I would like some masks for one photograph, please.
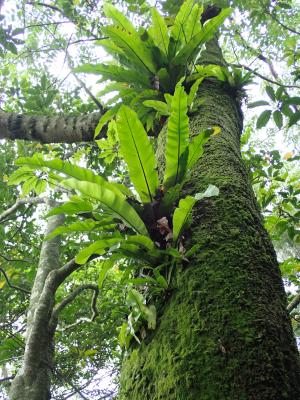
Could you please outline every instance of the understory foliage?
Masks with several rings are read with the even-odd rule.
[[[107,2],[103,7],[104,17],[89,23],[89,12],[75,13],[79,2],[56,1],[59,12],[74,24],[110,56],[110,61],[92,63],[89,57],[82,57],[79,67],[70,66],[70,72],[80,80],[88,74],[99,75],[101,87],[97,94],[104,112],[95,130],[95,144],[77,147],[17,144],[17,148],[1,143],[5,172],[0,183],[3,211],[16,197],[50,197],[59,202],[58,206],[46,212],[46,217],[62,213],[66,215],[66,224],[57,228],[46,240],[62,234],[64,251],[62,258],[66,261],[75,254],[76,263],[82,266],[56,294],[59,300],[84,281],[97,281],[101,295],[98,321],[104,344],[99,343],[97,325],[85,330],[78,351],[78,336],[89,312],[89,299],[75,301],[62,315],[57,335],[61,351],[57,356],[57,365],[75,381],[86,380],[113,359],[118,367],[122,347],[123,354],[134,340],[139,344],[157,324],[157,302],[172,293],[172,279],[175,268],[187,264],[195,249],[186,246],[193,207],[197,201],[209,204],[220,191],[211,183],[204,192],[182,198],[181,191],[195,164],[205,152],[205,143],[222,132],[219,126],[209,126],[193,137],[189,129],[189,114],[201,111],[201,99],[196,101],[196,95],[205,78],[216,81],[227,89],[239,104],[246,99],[245,87],[253,84],[256,71],[234,62],[229,65],[201,64],[201,59],[208,41],[212,40],[220,29],[234,32],[228,41],[235,39],[239,46],[246,45],[233,19],[233,9],[222,3],[216,14],[205,20],[205,6],[193,0],[186,0],[179,9],[177,2],[167,1],[165,7],[170,13],[169,17],[144,2],[125,4],[134,13],[141,5],[145,13],[143,24],[134,24],[134,18],[127,18],[120,4],[120,9]],[[294,290],[299,284],[299,243],[300,239],[299,172],[296,166],[299,157],[295,151],[282,155],[277,151],[257,150],[256,139],[251,139],[254,117],[256,129],[262,129],[273,121],[276,129],[295,127],[300,118],[298,109],[300,98],[294,93],[290,94],[283,83],[274,84],[273,78],[264,85],[267,97],[250,102],[247,107],[255,113],[242,139],[244,157],[269,231],[282,261],[282,272],[288,287]],[[13,302],[13,307],[4,318],[13,324],[3,325],[3,346],[0,353],[0,363],[17,366],[24,346],[24,315],[33,281],[43,235],[34,225],[36,215],[31,204],[14,221],[3,219],[7,225],[0,232],[4,240],[2,277],[0,289],[8,289],[12,280],[25,290],[18,301],[1,290],[4,302]],[[95,110],[95,104],[76,102],[79,90],[60,95],[59,85],[47,70],[40,74],[39,67],[34,70],[36,84],[30,84],[30,74],[5,67],[0,74],[3,80],[11,79],[13,83],[6,110],[31,113],[86,112]],[[1,28],[0,58],[6,50],[16,54],[23,40],[15,38],[23,29]],[[294,85],[299,81],[298,52],[295,44],[287,38],[284,53],[293,69]],[[249,3],[250,11],[243,2],[233,2],[242,12],[251,13],[254,30],[258,25],[258,5]],[[164,161],[156,157],[157,135],[162,128],[165,139]],[[275,19],[281,10],[289,10],[289,2],[274,6],[264,5]],[[68,45],[61,36],[56,42],[69,60]],[[243,50],[261,60],[250,40]],[[59,374],[53,378],[56,386],[69,386],[66,381],[60,383]],[[36,46],[38,31],[34,31],[28,40]],[[293,313],[295,331],[299,330],[298,313]],[[25,240],[37,244],[27,250]],[[18,333],[18,320],[20,314],[23,328]],[[80,323],[73,328],[73,314]],[[73,372],[73,361],[79,367]],[[19,169],[12,166],[14,158]]]

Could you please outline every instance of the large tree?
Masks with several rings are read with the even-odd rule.
[[[289,314],[300,303],[297,296],[287,310],[287,300],[275,252],[263,222],[263,218],[252,188],[250,172],[241,157],[241,136],[243,132],[243,113],[241,109],[245,86],[250,80],[236,71],[229,71],[218,42],[217,32],[209,36],[199,58],[200,43],[186,63],[169,69],[167,78],[152,71],[151,61],[146,68],[146,79],[138,75],[137,61],[127,59],[114,42],[105,46],[107,51],[120,52],[119,63],[127,68],[137,68],[123,88],[111,85],[111,90],[118,89],[118,97],[137,111],[150,136],[154,137],[160,177],[168,167],[168,140],[169,135],[167,102],[154,112],[130,98],[139,85],[150,99],[162,101],[164,93],[173,96],[170,121],[175,107],[177,90],[183,100],[197,78],[199,87],[190,108],[190,133],[193,137],[213,126],[214,133],[205,145],[202,157],[195,164],[180,190],[180,198],[192,198],[212,184],[218,189],[218,195],[198,202],[194,208],[191,224],[181,237],[174,256],[167,255],[157,273],[160,278],[166,273],[167,288],[153,292],[146,282],[137,284],[147,302],[140,314],[150,313],[149,303],[156,306],[156,329],[146,329],[139,319],[123,357],[119,399],[295,399],[299,397],[300,364]],[[92,316],[103,330],[110,329],[115,338],[120,318],[112,317],[108,329],[96,307],[99,288],[94,282],[95,274],[72,275],[82,267],[82,260],[73,258],[81,244],[76,241],[64,241],[63,251],[59,249],[60,238],[56,236],[45,240],[41,246],[39,261],[27,311],[24,355],[21,367],[11,385],[10,398],[16,400],[23,398],[40,400],[50,398],[50,375],[57,371],[54,359],[54,337],[61,313],[77,298],[88,290],[93,291]],[[60,99],[60,111],[71,110],[75,115],[55,115],[56,107],[51,104],[58,92],[43,94],[50,88],[46,72],[41,78],[41,86],[32,88],[20,80],[24,94],[40,90],[35,106],[18,101],[18,96],[6,97],[12,101],[0,115],[0,138],[29,141],[28,147],[11,148],[12,155],[33,155],[35,141],[52,146],[40,146],[44,153],[65,159],[77,154],[91,167],[115,179],[121,176],[128,182],[123,161],[113,156],[115,142],[111,135],[114,125],[97,125],[100,117],[106,115],[122,119],[128,110],[118,111],[118,102],[113,103],[113,114],[106,113],[109,106],[103,106],[76,74],[76,79],[82,89],[90,96],[91,102],[84,111],[93,111],[85,115],[79,115],[81,105],[75,108],[69,100]],[[251,13],[252,19],[244,33],[235,16],[225,30],[229,41],[235,39],[234,52],[239,62],[231,62],[238,68],[244,63],[243,52],[249,57],[254,56],[269,68],[271,76],[246,65],[247,69],[268,81],[267,91],[272,103],[263,100],[258,106],[269,106],[259,117],[257,127],[263,127],[273,115],[276,126],[281,129],[285,115],[291,127],[297,122],[299,98],[287,91],[296,88],[299,71],[296,64],[289,66],[296,77],[295,82],[280,79],[271,59],[274,48],[288,56],[288,45],[274,35],[277,28],[297,35],[297,29],[282,22],[284,9],[296,20],[295,11],[289,3],[257,5],[255,1],[247,7],[237,2],[237,13]],[[59,14],[78,27],[78,37],[83,34],[94,40],[105,34],[113,40],[117,34],[114,27],[96,26],[88,17],[96,5],[68,5],[61,0],[53,4],[36,3],[32,5],[32,15],[36,18],[46,11],[51,25]],[[34,166],[62,172],[62,167],[42,161],[29,161],[30,169],[25,171],[26,180],[15,174],[11,182],[19,183],[25,180],[23,192],[41,194],[48,181],[57,182],[57,177],[43,174],[31,177]],[[0,221],[7,221],[24,205],[34,206],[44,202],[53,207],[62,201],[64,182],[57,185],[50,200],[40,196],[20,199],[0,215]],[[146,206],[146,213],[139,212],[154,242],[160,241],[164,252],[169,250],[164,237],[172,231],[170,216],[167,222],[154,217]],[[154,280],[151,270],[144,267],[132,271],[126,287],[121,285],[102,294],[104,303],[113,292],[116,303],[123,303],[118,310],[127,312],[122,293],[128,289],[128,283],[140,279]],[[297,241],[298,204],[297,199],[290,202],[296,211],[287,210],[280,203],[279,218],[285,211],[285,228],[291,240]],[[99,163],[93,143],[95,128],[99,139],[108,137],[110,164]],[[187,2],[204,27],[220,15],[221,9],[218,5],[207,7],[202,15],[192,2]],[[272,211],[276,211],[276,189],[269,181],[264,184],[261,206],[265,207],[274,200]],[[99,72],[106,78],[118,81],[110,68],[86,64],[72,71]],[[248,28],[265,45],[273,46],[268,55],[263,54],[253,39],[244,40]],[[177,33],[183,43],[190,32],[188,17],[182,16]],[[49,217],[46,236],[63,224],[63,216],[59,214]],[[69,65],[74,63],[68,49],[71,39],[65,44],[56,31],[50,33],[64,50]],[[13,284],[5,268],[1,268],[8,289],[25,293],[29,290]],[[270,31],[269,40],[258,35],[257,31],[268,22]],[[14,34],[7,30],[6,49],[14,51]],[[178,5],[166,1],[165,10],[173,16],[178,12]],[[122,19],[124,33],[134,35],[132,24]],[[106,341],[111,352],[104,361],[109,360],[118,345]],[[97,252],[89,252],[84,262],[94,262]],[[91,146],[81,144],[86,154],[72,144],[92,141]],[[185,88],[173,90],[183,76]],[[120,144],[122,148],[121,123],[117,119]],[[228,59],[234,58],[224,43],[224,51]],[[73,391],[86,398],[78,387],[71,384]],[[6,205],[10,202],[6,187],[3,191]],[[71,346],[71,341],[61,339],[61,346]],[[91,218],[91,210],[83,209],[85,218]],[[131,178],[130,162],[122,150]],[[82,185],[73,183],[72,187],[85,192]],[[255,178],[266,177],[266,172],[260,175],[257,166]],[[29,226],[28,232],[34,236],[36,227]],[[106,16],[111,17],[114,12],[107,6]],[[97,234],[92,230],[90,241],[97,239]],[[123,233],[127,228],[120,224],[116,227]],[[161,21],[153,10],[153,20]],[[105,346],[100,346],[99,353],[105,353]],[[161,187],[159,195],[163,197],[165,188]],[[32,223],[25,215],[24,224]],[[11,73],[9,80],[19,79]],[[267,171],[275,165],[272,159]],[[130,267],[130,256],[124,270]],[[9,249],[13,236],[6,243]],[[184,59],[186,49],[178,58]],[[135,94],[144,101],[140,91]],[[98,147],[105,149],[101,140]],[[273,103],[277,107],[272,115]],[[24,253],[31,256],[26,247]],[[92,334],[90,340],[98,340]],[[61,144],[53,148],[53,143]]]

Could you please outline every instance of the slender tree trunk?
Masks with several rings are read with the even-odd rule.
[[[203,190],[211,183],[220,189],[220,196],[198,203],[193,214],[193,221],[185,248],[198,244],[197,252],[187,265],[178,266],[173,280],[174,290],[171,296],[162,307],[157,329],[144,340],[140,346],[135,346],[124,363],[121,378],[121,400],[128,400],[294,400],[300,398],[300,373],[299,360],[288,314],[286,310],[287,302],[275,253],[269,238],[262,224],[262,220],[240,152],[240,137],[242,130],[242,115],[231,92],[220,83],[205,81],[197,97],[203,101],[196,114],[191,117],[191,128],[195,134],[211,125],[219,125],[223,131],[207,143],[204,155],[194,169],[182,195],[194,194]]]
[[[55,326],[50,326],[49,322],[52,314],[54,304],[55,288],[51,285],[46,285],[47,279],[51,272],[59,269],[60,265],[59,260],[59,249],[60,239],[57,235],[55,238],[44,241],[41,250],[38,268],[31,294],[30,303],[27,315],[27,325],[25,346],[25,350],[22,365],[11,385],[10,396],[10,400],[47,400],[51,398],[50,393],[50,373],[52,366],[54,351],[53,339],[55,331]],[[63,215],[56,215],[49,218],[46,231],[46,235],[62,224],[63,220]]]

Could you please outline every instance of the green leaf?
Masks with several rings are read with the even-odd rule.
[[[124,13],[120,12],[117,8],[112,5],[108,3],[105,3],[103,7],[104,14],[105,14],[107,18],[111,18],[113,20],[114,24],[120,27],[125,31],[127,31],[131,33],[136,33],[135,29],[131,22],[125,17]]]
[[[194,2],[194,5],[187,19],[187,21],[184,27],[184,38],[187,44],[188,43],[189,43],[192,38],[196,35],[202,30],[201,17],[201,16],[203,12],[203,6],[200,6]]]
[[[156,307],[153,305],[149,305],[151,306],[147,307],[145,311],[146,317],[148,324],[148,329],[150,329],[154,330],[156,327],[156,318],[157,314],[156,311]]]
[[[17,185],[26,180],[34,175],[34,171],[33,169],[26,166],[24,166],[19,168],[11,174],[8,180],[8,185]]]
[[[226,8],[221,11],[219,15],[213,18],[208,20],[204,25],[201,31],[192,38],[189,43],[184,46],[178,53],[174,58],[172,62],[176,65],[180,65],[184,64],[198,52],[200,46],[209,40],[212,39],[217,30],[227,17],[231,14],[232,10],[231,8]]]
[[[26,180],[22,186],[22,196],[24,197],[30,193],[35,187],[37,183],[38,179],[36,176],[32,176]]]
[[[120,106],[118,104],[117,106],[110,109],[103,114],[100,119],[95,129],[94,138],[95,138],[98,136],[102,129],[104,125],[106,125],[111,119],[115,117]]]
[[[116,261],[114,257],[113,256],[108,259],[101,262],[99,266],[100,270],[98,280],[98,285],[99,289],[102,289],[103,284],[109,270],[112,269],[115,264]]]
[[[223,81],[227,81],[228,79],[228,75],[227,70],[223,67],[222,67],[218,65],[211,64],[207,65],[196,65],[195,69],[196,73],[194,73],[190,76],[187,79],[188,82],[193,81],[196,79],[200,78],[204,78],[209,76],[213,76],[217,78],[218,80]]]
[[[47,236],[47,240],[54,237],[58,235],[69,233],[80,232],[90,232],[94,230],[99,230],[101,231],[111,229],[115,227],[116,226],[110,218],[104,218],[100,221],[96,221],[91,219],[87,219],[83,221],[78,221],[69,225],[65,226],[61,226],[57,228],[53,231]]]
[[[191,169],[197,161],[202,155],[204,150],[203,149],[204,144],[208,141],[212,134],[214,134],[215,130],[213,129],[207,129],[199,134],[193,138],[189,145],[188,165],[187,166],[188,169]]]
[[[189,132],[187,110],[187,96],[182,85],[177,83],[171,106],[171,114],[168,121],[167,130],[166,159],[166,168],[164,178],[164,186],[168,188],[175,185],[183,180],[186,171],[187,163],[187,157]]]
[[[128,306],[133,307],[138,307],[142,312],[142,310],[144,306],[144,299],[142,294],[140,293],[135,289],[130,289],[132,290],[129,290],[126,301],[127,301]]]
[[[173,220],[173,239],[175,243],[181,235],[187,224],[188,218],[193,207],[196,202],[197,201],[208,197],[219,196],[219,189],[213,185],[209,185],[207,189],[203,192],[195,194],[195,197],[189,196],[185,198],[180,200],[179,205],[174,211]]]
[[[148,250],[152,251],[155,250],[155,246],[153,242],[148,236],[140,235],[127,235],[125,239],[127,243],[137,244],[138,245],[143,247]]]
[[[16,160],[16,165],[28,165],[32,167],[46,167],[52,170],[57,171],[69,177],[77,179],[81,181],[85,181],[100,184],[98,185],[104,186],[118,194],[121,192],[117,184],[110,182],[106,181],[102,176],[93,174],[93,171],[70,163],[71,162],[61,160],[61,159],[44,160],[42,156],[36,153],[33,157],[22,157]]]
[[[128,167],[131,180],[143,203],[153,202],[156,191],[159,185],[156,162],[152,146],[148,138],[145,130],[136,113],[128,107],[123,105],[118,113],[117,122],[117,129],[120,142],[120,150]]]
[[[137,232],[143,235],[148,236],[147,230],[143,222],[133,207],[128,204],[123,194],[111,191],[106,186],[102,186],[98,184],[84,181],[79,181],[75,179],[69,179],[63,182],[66,186],[77,190],[83,194],[94,200],[98,201],[105,210],[107,214],[120,219],[128,226]]]
[[[282,100],[282,96],[284,91],[284,87],[282,86],[280,86],[276,91],[275,96],[276,94],[276,99],[278,100]]]
[[[86,200],[83,199],[78,196],[73,196],[70,200],[62,205],[62,206],[51,209],[47,216],[55,215],[60,214],[72,215],[76,214],[92,212],[93,211],[93,207],[91,203]]]
[[[188,95],[188,99],[187,102],[189,107],[192,107],[192,104],[199,87],[199,86],[202,82],[204,78],[202,77],[198,79],[193,83],[193,84],[190,89],[190,91]]]
[[[135,84],[135,85],[140,84],[147,87],[151,88],[151,83],[149,77],[145,74],[139,74],[133,69],[130,70],[123,67],[112,64],[85,64],[75,68],[72,70],[75,72],[98,74],[102,75],[103,80],[109,79],[113,81],[120,82]]]
[[[152,59],[152,53],[150,48],[146,46],[144,42],[136,35],[131,34],[128,32],[124,31],[117,26],[108,26],[102,28],[102,31],[109,36],[114,43],[122,49],[128,58],[132,62],[148,71],[155,75],[156,69],[155,65]]]
[[[260,101],[256,101],[248,104],[248,108],[253,108],[261,106],[269,105],[270,104],[266,101],[264,100],[258,100]]]
[[[186,43],[185,34],[184,30],[186,26],[187,21],[191,13],[194,6],[194,0],[188,0],[184,1],[179,10],[175,18],[175,20],[171,30],[171,35],[175,40],[175,45],[178,50],[180,43],[181,42]]]
[[[168,289],[168,285],[169,286],[167,281],[164,276],[160,274],[159,270],[156,267],[153,271],[156,281],[162,288],[167,289]]]
[[[6,41],[2,42],[3,47],[11,52],[16,55],[18,54],[18,51],[16,45],[12,42],[5,40]]]
[[[275,110],[273,113],[273,117],[276,124],[279,129],[281,129],[283,125],[283,118],[282,114],[279,110]]]
[[[157,75],[159,79],[159,85],[165,90],[163,91],[169,92],[173,90],[174,88],[172,80],[168,71],[166,68],[160,68],[158,72],[157,71]]]
[[[119,336],[119,342],[121,347],[128,348],[132,337],[131,333],[129,331],[128,323],[126,322],[124,322],[121,327],[120,329]]]
[[[180,191],[182,187],[182,184],[177,184],[177,185],[170,187],[166,192],[161,200],[159,210],[160,216],[164,216],[170,214],[173,208],[179,197]]]
[[[76,263],[81,265],[86,263],[90,257],[94,254],[103,255],[108,251],[111,246],[123,240],[122,237],[110,237],[108,238],[102,239],[97,241],[86,247],[82,250],[76,255],[75,260]]]
[[[165,103],[161,101],[153,100],[147,100],[142,103],[147,107],[149,107],[154,109],[160,113],[162,115],[170,116],[170,111],[168,105]]]
[[[193,207],[196,202],[196,198],[191,196],[187,196],[186,198],[180,200],[179,205],[175,210],[174,212],[173,219],[173,239],[176,244],[177,239],[180,237],[183,230],[185,228],[188,217]]]
[[[47,187],[47,181],[43,179],[39,179],[36,183],[35,187],[34,188],[35,193],[39,196],[42,193],[46,191]]]
[[[289,120],[289,127],[290,127],[295,124],[300,120],[300,111],[296,111],[296,112],[292,114]]]
[[[291,9],[292,7],[292,5],[285,2],[277,2],[276,5],[284,9]]]
[[[285,99],[282,104],[283,105],[300,105],[300,97],[290,97],[286,99]]]
[[[205,191],[200,193],[197,193],[195,196],[196,200],[200,200],[204,198],[207,198],[217,196],[219,195],[219,190],[215,185],[209,184],[209,185]]]
[[[259,129],[265,126],[268,122],[271,116],[271,110],[264,110],[260,115],[257,120],[256,127],[258,129]]]
[[[155,8],[151,8],[152,20],[152,26],[149,30],[149,32],[156,46],[164,53],[167,58],[168,54],[168,50],[169,42],[168,29],[164,19]]]
[[[272,101],[276,101],[276,97],[275,92],[273,88],[271,86],[267,85],[265,89],[269,97]]]

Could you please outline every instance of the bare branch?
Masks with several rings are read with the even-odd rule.
[[[288,305],[287,308],[287,310],[290,314],[300,303],[300,292],[299,292]]]
[[[95,320],[95,319],[99,314],[96,305],[97,298],[99,294],[99,289],[97,285],[93,284],[86,284],[78,287],[59,303],[54,308],[50,322],[50,325],[52,320],[57,320],[60,312],[78,296],[82,291],[87,290],[89,289],[94,291],[91,302],[92,316],[90,320],[91,322]]]
[[[40,2],[27,2],[28,5],[36,5],[48,8],[54,10],[52,11],[56,11],[64,15],[64,12],[56,6]]]
[[[246,70],[251,72],[255,75],[268,82],[276,85],[281,87],[292,88],[296,88],[300,89],[300,86],[296,85],[289,85],[283,84],[279,82],[272,80],[259,73],[253,69],[247,66],[240,64],[228,63],[228,65],[239,68],[243,68]]]
[[[31,293],[31,292],[27,290],[16,285],[11,284],[11,283],[4,269],[0,267],[0,271],[4,276],[5,279],[8,286],[13,289],[18,290],[28,295]]]
[[[276,22],[285,29],[289,31],[298,35],[300,35],[300,32],[292,28],[291,28],[284,24],[279,20],[278,19],[273,13],[271,13],[265,8],[266,13]]]
[[[0,215],[0,223],[4,221],[3,220],[7,219],[5,218],[12,214],[20,207],[26,204],[32,205],[36,204],[40,204],[45,203],[46,199],[45,198],[37,197],[31,197],[33,198],[28,198],[18,199],[13,206],[12,206],[6,210],[1,214]]]
[[[5,377],[0,379],[0,383],[6,382],[11,380],[14,379],[15,375],[10,375],[12,376]]]
[[[70,39],[69,42],[65,50],[66,57],[68,64],[72,74],[76,80],[79,84],[90,97],[97,106],[99,108],[100,112],[104,113],[104,108],[102,104],[99,101],[93,94],[85,84],[77,75],[77,74],[73,72],[73,64],[71,56],[70,56],[68,51],[68,47],[70,43]]]

